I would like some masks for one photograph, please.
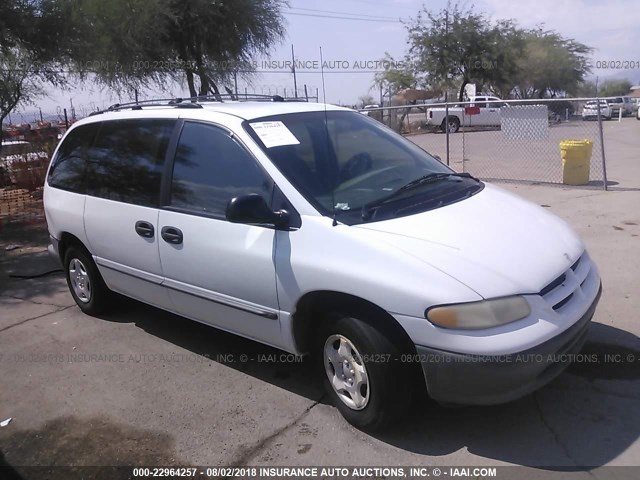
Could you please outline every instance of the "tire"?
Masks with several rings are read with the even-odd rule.
[[[455,116],[450,116],[449,119],[449,133],[457,133],[460,127],[460,120]],[[446,133],[446,127],[445,123],[446,121],[446,117],[442,122],[440,127],[442,131]]]
[[[109,303],[112,293],[107,287],[98,270],[91,256],[85,249],[74,246],[70,246],[65,254],[64,265],[65,275],[69,289],[74,300],[80,309],[85,313],[91,315],[96,315],[105,312]]]
[[[410,380],[410,368],[404,368],[400,361],[402,349],[391,340],[393,336],[392,332],[385,332],[358,318],[351,316],[336,314],[328,316],[321,329],[316,350],[323,376],[325,389],[332,402],[346,420],[357,428],[368,431],[381,430],[398,420],[406,413],[411,402],[413,384]]]

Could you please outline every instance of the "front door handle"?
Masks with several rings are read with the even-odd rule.
[[[135,224],[135,230],[137,234],[144,238],[153,238],[154,234],[154,228],[152,224],[148,222],[144,221],[137,221]]]
[[[183,240],[183,236],[182,232],[178,228],[170,226],[166,226],[161,229],[161,235],[164,240],[168,243],[173,244],[182,244]]]

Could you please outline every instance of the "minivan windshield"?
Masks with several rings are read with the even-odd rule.
[[[457,174],[434,157],[377,121],[359,113],[346,111],[318,111],[271,116],[245,122],[245,128],[275,165],[303,196],[324,215],[331,216],[346,224],[354,224],[403,216],[440,207],[463,199],[481,190],[484,185],[473,177]]]

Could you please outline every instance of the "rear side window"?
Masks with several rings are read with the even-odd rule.
[[[88,194],[106,199],[151,207],[158,206],[159,202],[162,174],[166,152],[175,123],[172,119],[134,119],[103,122],[93,146],[89,150]]]
[[[224,217],[227,203],[236,196],[252,193],[261,194],[269,203],[273,183],[261,169],[254,158],[224,130],[215,126],[198,123],[187,122],[183,127],[177,149],[173,170],[170,206],[210,215]]]
[[[98,128],[98,124],[90,124],[77,127],[70,131],[58,150],[56,156],[52,162],[48,177],[48,184],[53,187],[62,189],[77,193],[86,193],[87,150],[93,141],[96,132]]]

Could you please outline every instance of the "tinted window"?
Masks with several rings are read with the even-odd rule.
[[[477,97],[476,99],[475,97],[475,102],[474,106],[482,108],[487,108],[486,97]]]
[[[85,193],[86,189],[86,159],[87,149],[92,142],[99,124],[91,124],[78,127],[69,132],[54,158],[49,172],[48,181],[50,186],[79,193]]]
[[[131,120],[111,121],[102,124],[95,142],[89,153],[89,194],[103,198],[145,206],[158,206],[162,173],[166,151],[175,121],[170,119]]]
[[[225,131],[219,128],[204,124],[187,122],[184,126],[179,142],[174,165],[171,192],[171,206],[223,217],[228,201],[232,198],[243,194],[256,193],[263,195],[266,200],[270,200],[272,184],[251,155]]]

